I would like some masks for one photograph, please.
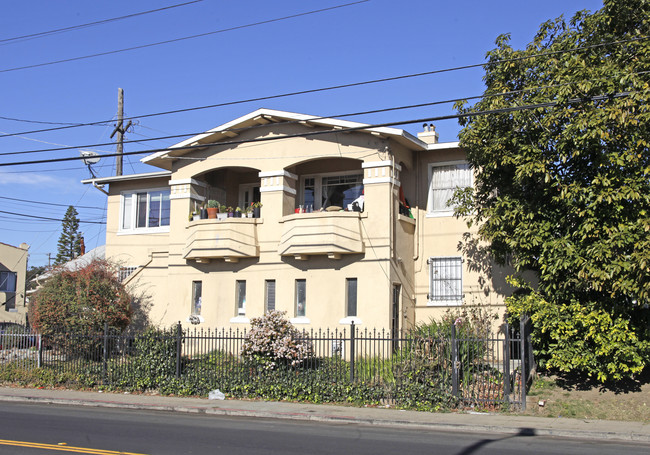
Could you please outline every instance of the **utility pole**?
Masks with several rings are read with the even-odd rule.
[[[124,96],[124,91],[122,88],[118,88],[118,106],[117,123],[110,137],[112,138],[117,132],[116,161],[116,176],[121,176],[123,171],[123,146],[124,134],[132,124],[130,120],[126,127],[123,126]]]

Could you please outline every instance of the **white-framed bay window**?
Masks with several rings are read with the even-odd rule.
[[[429,190],[427,208],[427,216],[453,216],[454,206],[447,205],[456,189],[470,187],[473,185],[473,172],[469,165],[466,161],[455,161],[451,162],[429,163]]]
[[[167,188],[160,188],[156,189],[121,192],[120,233],[134,233],[169,232],[170,216],[170,190]]]
[[[363,193],[363,172],[359,170],[337,172],[301,176],[300,204],[306,207],[311,207],[315,210],[323,209],[334,206],[341,207],[343,210]]]
[[[462,257],[456,256],[450,257],[431,257],[427,260],[429,267],[429,292],[428,297],[429,305],[458,305],[462,304],[463,296],[463,261]]]

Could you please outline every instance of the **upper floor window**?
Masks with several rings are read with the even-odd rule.
[[[0,291],[5,292],[16,292],[16,284],[17,276],[16,272],[2,271],[0,274]]]
[[[306,208],[312,208],[315,210],[325,209],[329,207],[338,207],[341,209],[345,209],[363,193],[363,173],[357,171],[332,174],[323,174],[312,176],[305,176],[302,180],[302,192],[301,203]]]
[[[121,231],[132,231],[141,229],[162,230],[170,224],[170,189],[156,189],[146,191],[126,192],[122,193],[121,222]]]
[[[447,204],[457,188],[462,188],[471,187],[473,183],[473,175],[468,163],[460,161],[459,162],[441,163],[434,163],[430,165],[429,174],[430,188],[429,186],[428,209],[428,214],[435,216],[449,216],[453,215],[454,207]]]

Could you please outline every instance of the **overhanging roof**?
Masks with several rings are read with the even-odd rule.
[[[171,177],[171,171],[158,171],[156,172],[146,173],[125,175],[117,176],[101,177],[89,179],[82,180],[81,183],[86,184],[94,184],[99,185],[108,184],[116,182],[147,179],[165,177]]]
[[[367,124],[337,119],[319,117],[269,109],[259,109],[255,111],[205,132],[171,146],[166,150],[149,155],[141,159],[142,162],[166,169],[171,169],[171,158],[184,155],[190,152],[198,146],[211,144],[221,141],[227,142],[239,135],[238,129],[259,125],[282,122],[296,122],[311,126],[317,126],[334,129],[332,130],[354,128],[358,131],[390,138],[412,149],[427,150],[427,145],[416,137],[401,129],[388,127],[372,127]]]

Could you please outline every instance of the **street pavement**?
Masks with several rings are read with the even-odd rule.
[[[468,412],[433,413],[377,407],[357,407],[336,405],[250,400],[210,400],[206,398],[173,397],[154,395],[54,389],[39,389],[0,387],[0,401],[44,403],[63,405],[105,407],[140,410],[152,410],[212,415],[299,420],[336,423],[351,423],[363,425],[428,429],[433,430],[550,436],[589,439],[630,441],[650,443],[650,423],[636,422],[537,417],[508,414]]]

